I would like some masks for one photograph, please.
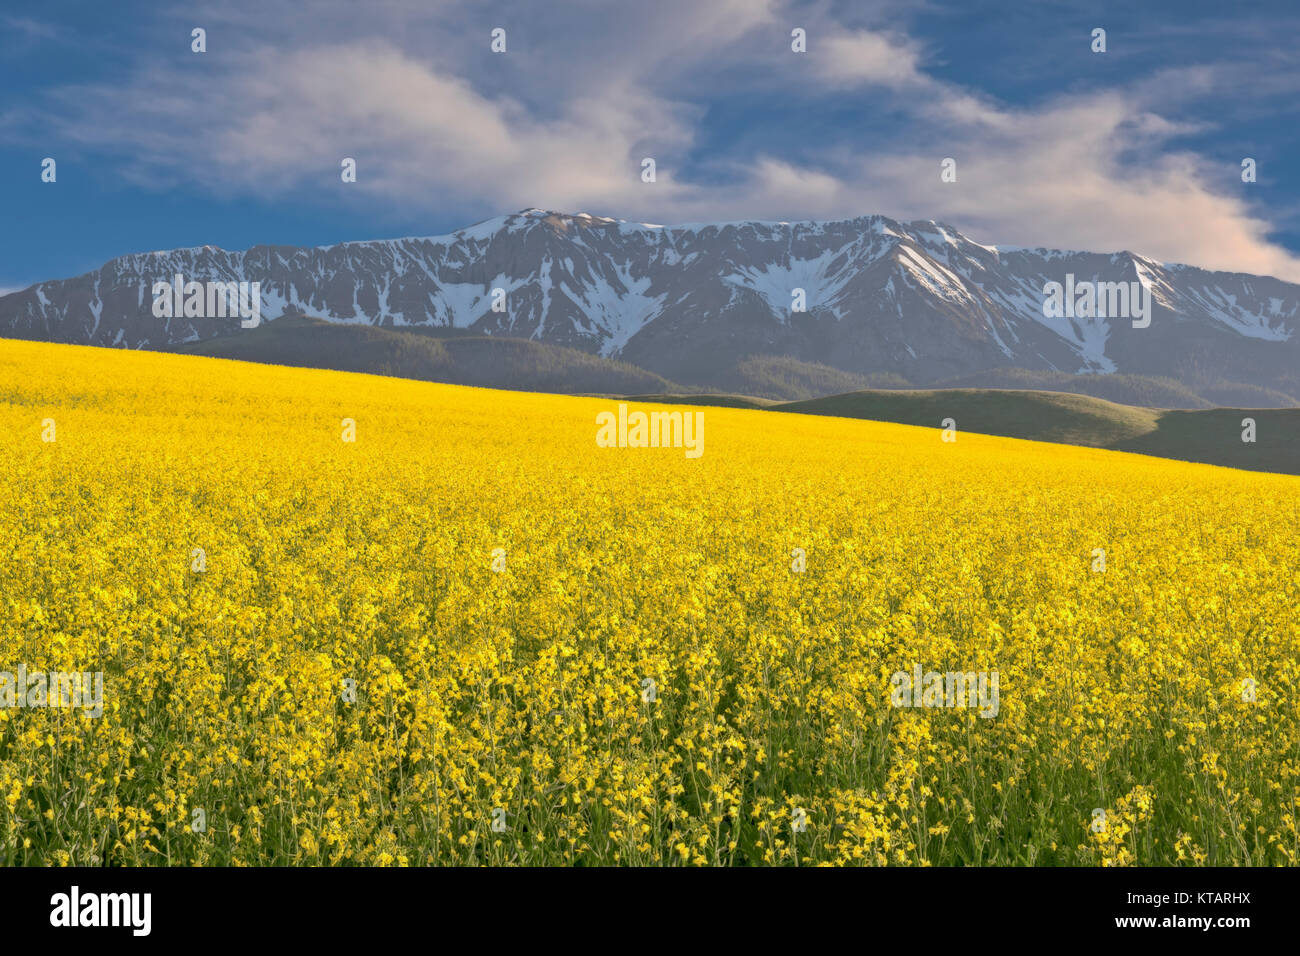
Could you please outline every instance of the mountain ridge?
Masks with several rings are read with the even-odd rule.
[[[151,284],[181,274],[189,281],[259,281],[262,321],[309,313],[333,323],[384,327],[469,329],[479,335],[529,339],[618,360],[685,386],[716,387],[720,375],[748,357],[784,357],[860,376],[891,374],[917,386],[1009,369],[1076,375],[1121,373],[1168,378],[1196,390],[1217,384],[1248,385],[1300,400],[1300,286],[1279,279],[1166,263],[1132,252],[1096,253],[980,244],[937,219],[905,222],[877,215],[825,221],[739,221],[665,226],[533,208],[488,219],[441,236],[352,241],[314,247],[259,245],[233,252],[210,245],[123,255],[82,276],[46,281],[0,297],[0,336],[138,348],[164,348],[240,334],[238,319],[152,316]],[[1127,317],[1050,317],[1044,307],[1046,285],[1068,277],[1084,283],[1135,283],[1151,297],[1151,326],[1135,329]],[[804,312],[791,308],[802,289]]]

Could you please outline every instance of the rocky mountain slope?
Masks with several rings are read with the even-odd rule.
[[[239,253],[206,247],[121,256],[85,276],[44,282],[0,298],[0,336],[136,348],[164,348],[243,333],[238,318],[154,317],[152,286],[181,274],[187,281],[259,282],[262,322],[292,313],[373,326],[462,329],[483,336],[525,338],[623,361],[684,385],[723,386],[737,364],[755,356],[779,356],[859,375],[888,374],[914,384],[929,384],[1001,369],[1157,376],[1196,388],[1246,385],[1300,398],[1300,286],[1271,278],[1163,264],[1128,251],[1106,254],[984,246],[939,223],[872,216],[832,222],[753,222],[663,226],[531,209],[486,221],[443,237],[353,242],[318,248],[259,246]],[[1136,329],[1129,317],[1049,317],[1044,314],[1045,285],[1071,281],[1137,283],[1151,294],[1150,325]],[[791,308],[802,289],[804,311]]]

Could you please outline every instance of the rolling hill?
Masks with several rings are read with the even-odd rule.
[[[368,373],[400,378],[522,391],[565,392],[614,392],[681,389],[659,376],[627,364],[573,349],[524,339],[492,337],[448,330],[395,330],[363,325],[344,325],[299,315],[290,315],[239,334],[173,346],[169,350],[181,353],[285,366]]]
[[[1086,396],[1059,392],[1000,389],[941,389],[937,390],[865,390],[806,401],[768,402],[734,395],[708,396],[640,395],[637,400],[743,407],[780,412],[832,416],[940,428],[945,418],[954,418],[959,437],[964,432],[1115,450],[1256,471],[1300,474],[1300,408],[1222,408],[1187,410],[1135,407]],[[1242,442],[1243,420],[1249,417],[1255,421],[1255,443]]]

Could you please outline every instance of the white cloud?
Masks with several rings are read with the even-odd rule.
[[[926,80],[919,68],[919,54],[914,44],[907,40],[888,37],[883,34],[869,31],[862,31],[854,33],[833,33],[822,39],[815,37],[811,40],[810,54],[819,73],[824,79],[836,85],[875,84],[898,88],[925,84]],[[819,42],[825,49],[816,49]]]
[[[539,197],[561,209],[590,199],[627,199],[638,186],[642,152],[663,161],[666,151],[682,151],[692,143],[692,108],[656,98],[635,86],[608,87],[595,95],[565,103],[557,114],[540,119],[511,98],[484,96],[464,79],[442,73],[382,42],[367,41],[279,53],[264,49],[240,58],[231,75],[215,86],[205,77],[181,78],[162,71],[142,76],[130,90],[75,90],[79,111],[64,133],[85,143],[107,146],[133,158],[133,175],[142,182],[194,179],[212,188],[273,194],[315,180],[314,189],[342,189],[338,167],[343,156],[357,159],[356,191],[391,202],[437,209],[452,199],[496,202],[510,208],[538,204]],[[655,185],[658,197],[671,203],[683,189],[666,166]],[[112,124],[94,124],[87,116],[109,110],[116,101]],[[205,124],[193,123],[195,114],[210,118]]]
[[[904,218],[941,218],[984,242],[1114,251],[1126,248],[1161,259],[1300,279],[1300,259],[1268,240],[1269,224],[1232,191],[1237,173],[1171,147],[1191,127],[1159,115],[1162,93],[1214,88],[1204,71],[1187,73],[1198,82],[1181,85],[1170,70],[1124,90],[1068,96],[1018,110],[927,74],[921,46],[897,31],[845,29],[821,15],[808,19],[810,70],[800,94],[836,102],[853,95],[907,118],[909,135],[871,143],[867,152],[827,146],[812,165],[767,152],[727,159],[722,180],[705,185],[679,173],[696,145],[705,113],[685,97],[691,72],[746,66],[752,71],[789,52],[789,23],[770,0],[735,0],[722,4],[666,0],[611,15],[601,4],[579,4],[575,21],[552,23],[527,4],[509,5],[490,19],[508,24],[512,52],[495,59],[487,50],[487,22],[458,26],[460,41],[422,52],[403,39],[340,38],[343,6],[303,28],[304,35],[288,48],[252,40],[196,71],[188,63],[146,66],[125,82],[63,90],[54,114],[67,137],[114,151],[137,181],[166,184],[194,181],[221,193],[257,193],[320,202],[350,195],[376,207],[479,217],[534,205],[663,222],[748,218],[833,218],[880,212]],[[400,38],[413,7],[395,3],[375,9],[388,37]],[[360,171],[355,186],[339,183],[339,160],[356,157]],[[939,162],[949,155],[958,161],[958,182],[940,183]],[[657,159],[658,183],[639,181],[643,156]],[[585,19],[595,26],[557,47]],[[272,27],[244,38],[285,33]]]

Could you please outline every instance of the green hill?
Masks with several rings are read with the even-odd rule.
[[[614,393],[685,390],[660,376],[628,364],[596,356],[577,350],[516,338],[495,338],[451,330],[443,334],[428,330],[397,330],[367,325],[340,324],[306,316],[286,315],[252,330],[173,348],[175,352],[288,366],[359,372],[420,380],[513,390],[561,393],[584,392]]]
[[[638,396],[640,400],[760,408],[778,412],[824,415],[900,423],[940,429],[945,418],[953,418],[959,431],[1117,450],[1251,470],[1300,474],[1300,408],[1168,410],[1123,405],[1092,397],[1061,392],[997,389],[890,390],[858,391],[806,401],[772,403],[735,396],[664,395]],[[1242,419],[1255,420],[1256,442],[1242,442]]]

